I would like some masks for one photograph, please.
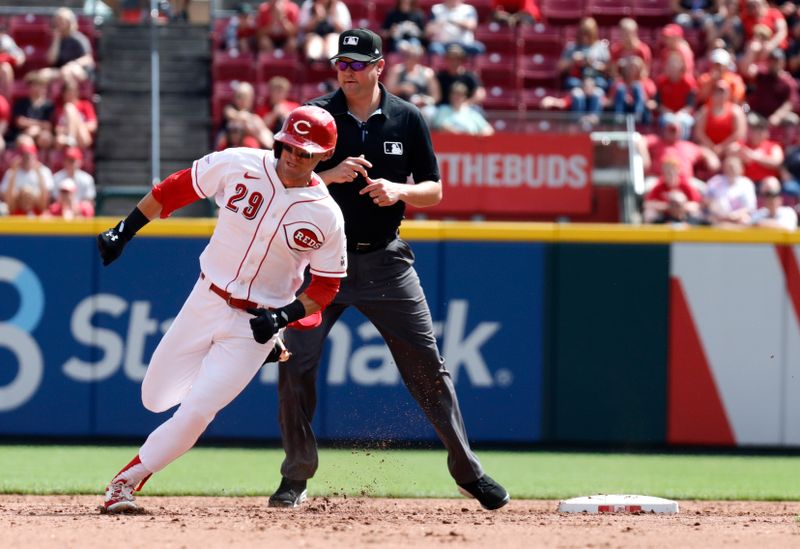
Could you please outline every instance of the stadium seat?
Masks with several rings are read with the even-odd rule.
[[[319,82],[315,83],[307,83],[300,86],[300,101],[304,102],[326,94],[332,90],[323,82]]]
[[[15,77],[20,78],[29,72],[41,69],[50,66],[50,64],[47,58],[47,47],[36,47],[29,45],[24,47],[23,47],[26,57],[25,63],[20,67],[15,70]]]
[[[92,47],[95,48],[97,39],[97,31],[93,21],[92,17],[88,16],[79,16],[77,20],[78,20],[78,30],[82,33],[89,39],[92,44]]]
[[[47,49],[50,45],[52,41],[52,35],[49,28],[44,29],[33,26],[21,26],[15,28],[10,34],[15,41],[20,47],[24,48],[28,46],[38,49]]]
[[[365,2],[349,2],[347,6],[349,11],[354,28],[362,27],[370,27],[372,23],[372,8],[371,3]],[[381,21],[378,26],[383,22]]]
[[[630,17],[633,13],[633,0],[588,0],[586,7],[586,13],[592,15],[600,25],[615,24],[621,19],[625,17]]]
[[[330,63],[326,61],[308,62],[305,67],[305,82],[310,84],[324,82],[331,79],[336,79],[337,73]]]
[[[493,12],[492,0],[472,0],[467,3],[473,6],[476,10],[478,15],[478,19],[479,23],[487,23],[491,21]]]
[[[483,83],[487,88],[491,86],[500,86],[513,89],[517,88],[519,84],[518,74],[516,65],[517,55],[504,55],[497,53],[478,55],[475,60],[475,67]]]
[[[215,82],[234,81],[232,80],[254,82],[256,78],[255,63],[253,57],[249,54],[233,55],[224,51],[213,51],[212,68],[212,77]]]
[[[584,16],[585,8],[585,4],[584,0],[542,0],[540,5],[542,14],[547,22],[554,25],[568,25],[575,24]]]
[[[396,4],[396,0],[373,0],[371,8],[371,19],[376,24],[376,28],[374,30],[381,27],[388,13],[393,10]]]
[[[487,54],[495,52],[503,54],[514,53],[518,52],[518,46],[517,35],[510,27],[493,22],[494,23],[480,24],[476,30],[475,35],[476,39],[485,45]]]
[[[258,58],[256,80],[261,83],[265,83],[274,76],[283,76],[289,79],[293,83],[297,83],[301,81],[303,74],[303,65],[297,56],[278,55],[262,53]]]
[[[668,23],[673,19],[675,14],[670,0],[633,0],[632,15],[640,25],[651,26],[662,26]]]
[[[559,55],[549,54],[545,55],[537,53],[532,55],[521,56],[519,62],[518,69],[521,75],[524,87],[537,86],[554,86],[558,85],[559,73],[557,66]]]
[[[227,81],[225,82],[214,82],[211,102],[212,100],[212,121],[215,128],[217,128],[221,125],[222,119],[222,114],[224,106],[233,100],[234,92],[232,86],[232,82]]]
[[[535,54],[551,54],[556,53],[560,54],[563,48],[563,34],[560,28],[551,25],[539,24],[529,26],[525,26],[520,29],[520,34],[521,50],[524,55]]]
[[[214,19],[211,35],[212,43],[212,49],[216,50],[224,47],[225,35],[225,31],[229,23],[229,19],[224,17],[221,17]]]
[[[527,110],[536,110],[540,108],[541,101],[546,96],[554,96],[561,97],[565,94],[562,90],[551,87],[536,86],[538,87],[529,88],[525,87],[521,90],[520,99],[522,106]]]
[[[519,109],[520,105],[518,87],[511,88],[500,86],[486,86],[487,93],[482,106],[487,110],[502,110],[506,111]]]

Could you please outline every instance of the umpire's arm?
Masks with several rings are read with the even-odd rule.
[[[405,185],[408,196],[403,199],[409,205],[420,208],[435,206],[441,202],[443,194],[438,163],[434,151],[429,129],[419,110],[415,106],[409,114],[409,131],[413,137],[411,142],[414,146],[412,150],[412,175],[417,184],[413,185]]]

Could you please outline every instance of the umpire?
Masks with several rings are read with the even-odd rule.
[[[306,500],[306,484],[318,468],[317,447],[311,424],[316,404],[316,378],[325,338],[346,307],[354,306],[376,326],[389,348],[406,386],[427,416],[448,451],[448,470],[464,493],[477,499],[485,509],[499,509],[511,499],[505,489],[484,473],[476,456],[471,451],[451,377],[437,348],[430,312],[417,274],[412,265],[415,258],[408,244],[397,236],[406,203],[419,207],[434,206],[443,198],[438,168],[427,127],[417,108],[386,91],[378,80],[385,66],[380,36],[364,28],[341,33],[338,53],[333,58],[340,89],[309,102],[330,111],[336,122],[339,137],[333,157],[316,168],[344,215],[348,250],[348,272],[334,301],[325,309],[320,326],[308,331],[288,330],[284,337],[294,356],[279,366],[279,419],[286,456],[281,467],[282,483],[269,500],[270,507],[294,507]],[[410,175],[417,184],[407,184]]]

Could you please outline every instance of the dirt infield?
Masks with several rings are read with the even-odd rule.
[[[513,501],[501,511],[487,513],[470,500],[411,500],[316,498],[297,510],[275,510],[267,508],[265,498],[139,497],[146,513],[136,515],[113,516],[98,514],[99,496],[0,496],[0,547],[141,547],[145,548],[240,547],[258,546],[347,548],[362,547],[472,547],[635,548],[654,547],[685,548],[780,548],[800,547],[800,503],[728,502],[681,502],[681,512],[675,516],[633,515],[565,515],[555,512],[556,501]]]

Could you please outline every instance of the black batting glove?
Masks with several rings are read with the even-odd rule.
[[[124,222],[120,221],[115,227],[111,228],[104,232],[99,234],[97,238],[98,249],[104,266],[107,266],[115,260],[121,255],[125,245],[129,242],[130,238],[120,230]]]
[[[246,311],[255,317],[249,320],[255,341],[261,344],[266,344],[282,327],[278,315],[273,311],[262,308],[248,308]]]
[[[114,227],[98,235],[97,239],[98,243],[98,249],[104,266],[108,265],[118,258],[121,254],[126,244],[134,237],[137,232],[149,222],[149,219],[140,211],[137,205],[125,219],[121,221]]]

